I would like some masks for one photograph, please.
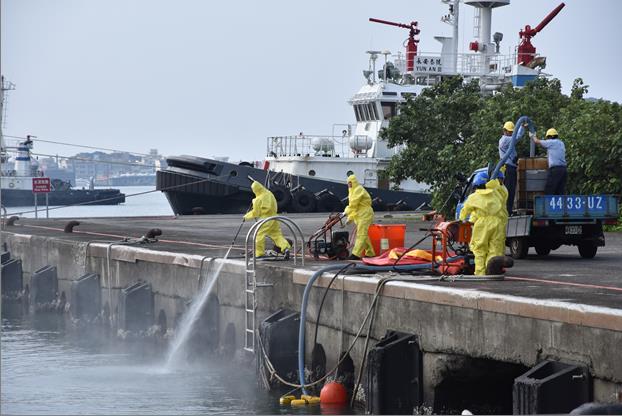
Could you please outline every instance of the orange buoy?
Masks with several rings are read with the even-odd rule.
[[[343,384],[336,382],[332,382],[325,384],[320,393],[320,400],[322,404],[345,405],[347,402],[347,391]]]

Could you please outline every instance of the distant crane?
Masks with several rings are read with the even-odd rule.
[[[406,49],[407,65],[407,71],[414,71],[414,58],[417,54],[417,43],[419,42],[419,38],[417,37],[420,33],[420,29],[418,27],[418,21],[413,21],[409,24],[405,24],[388,21],[374,18],[370,18],[369,21],[398,27],[402,28],[409,29],[409,36]]]
[[[551,12],[534,28],[527,24],[523,30],[519,31],[519,35],[521,39],[518,49],[517,63],[521,65],[527,65],[535,58],[536,49],[531,42],[531,38],[541,31],[561,10],[565,5],[565,3],[561,3]]]

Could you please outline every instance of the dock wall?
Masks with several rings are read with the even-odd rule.
[[[622,310],[496,294],[468,289],[409,282],[390,282],[384,287],[371,336],[378,341],[388,329],[417,334],[424,356],[424,400],[433,404],[437,388],[447,374],[467,365],[464,360],[489,360],[531,367],[545,358],[587,365],[593,379],[593,397],[595,401],[614,401],[618,392],[622,390],[622,361],[618,352],[622,343]],[[47,265],[58,266],[59,292],[65,292],[70,303],[71,282],[88,272],[101,275],[102,303],[115,313],[121,289],[141,279],[151,284],[154,292],[155,316],[165,315],[167,326],[172,328],[186,309],[188,302],[210,276],[210,272],[223,260],[178,253],[150,250],[148,246],[129,246],[79,242],[54,238],[3,232],[12,257],[23,259],[24,284],[28,284],[32,272]],[[325,348],[329,369],[336,362],[340,347],[350,343],[371,303],[378,277],[348,276],[338,278],[329,292],[322,312],[318,338]],[[214,291],[219,305],[219,343],[221,347],[242,349],[244,337],[244,261],[237,259],[226,260]],[[257,289],[258,322],[281,307],[299,311],[304,287],[313,272],[309,269],[285,267],[276,262],[261,264],[256,279],[274,286]],[[323,290],[313,289],[309,300],[306,351],[310,357],[315,319]],[[360,340],[351,351],[357,371],[361,362],[364,341]],[[315,283],[322,288],[327,285],[332,275],[326,274]]]

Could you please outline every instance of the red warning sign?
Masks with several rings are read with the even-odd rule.
[[[41,177],[37,178],[32,178],[32,189],[33,193],[49,193],[51,190],[50,178],[48,177]]]

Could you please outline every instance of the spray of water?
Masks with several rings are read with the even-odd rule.
[[[169,350],[167,359],[164,369],[171,370],[179,361],[179,356],[192,332],[194,325],[197,320],[204,305],[212,291],[228,256],[231,250],[231,247],[225,255],[223,259],[211,275],[211,279],[208,279],[208,283],[204,285],[202,292],[193,301],[189,309],[184,315],[180,324],[179,330],[177,332]]]

